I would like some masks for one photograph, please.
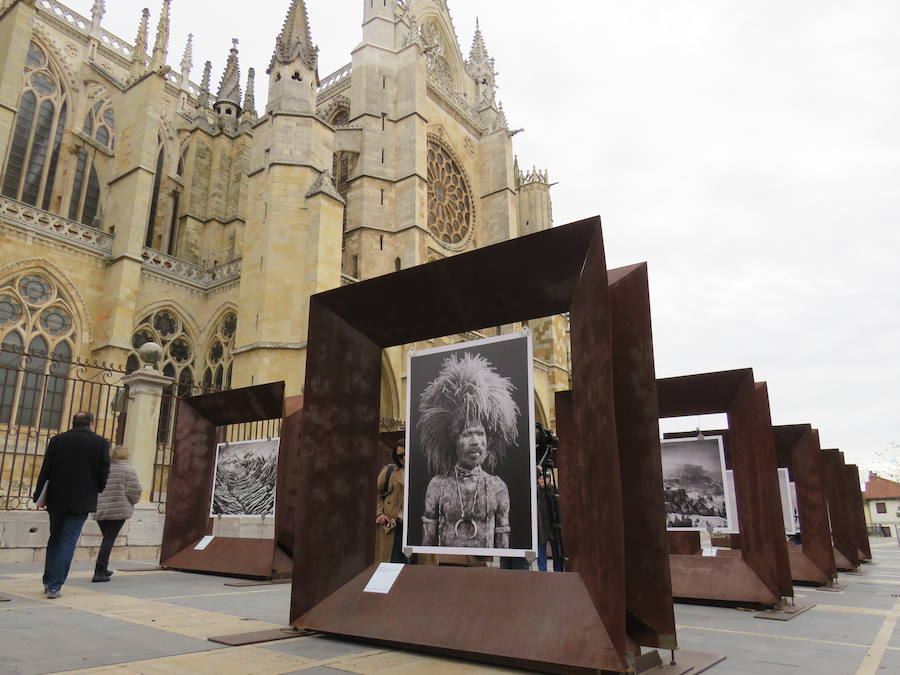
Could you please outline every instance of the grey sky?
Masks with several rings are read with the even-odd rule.
[[[900,277],[897,260],[900,249],[900,38],[900,4],[894,0],[754,0],[644,0],[553,3],[525,0],[449,0],[463,54],[467,56],[477,14],[498,73],[499,92],[512,128],[526,128],[514,140],[521,165],[550,169],[556,224],[601,214],[610,267],[647,259],[650,266],[657,373],[666,376],[752,366],[758,380],[768,381],[774,423],[811,423],[820,429],[824,447],[840,447],[851,461],[866,465],[873,453],[900,439],[900,354]],[[232,36],[239,37],[242,80],[249,65],[257,69],[257,107],[262,110],[267,84],[264,72],[289,1],[173,0],[170,61],[177,71],[187,31],[195,33],[193,80],[199,81],[203,60],[212,59],[214,84],[220,79]],[[363,0],[308,0],[313,40],[320,46],[320,77],[350,62],[350,52],[359,41]],[[109,0],[103,27],[132,42],[143,1]],[[68,0],[69,7],[89,16],[91,0]],[[161,0],[152,0],[151,30],[155,29]]]

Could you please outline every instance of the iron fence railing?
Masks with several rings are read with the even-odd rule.
[[[126,370],[112,364],[88,360],[60,358],[57,354],[26,350],[10,344],[0,344],[0,510],[25,510],[31,508],[30,501],[41,466],[48,441],[59,432],[69,428],[72,415],[83,410],[94,414],[94,430],[114,443],[121,441],[120,411],[124,409],[126,391],[121,382]]]

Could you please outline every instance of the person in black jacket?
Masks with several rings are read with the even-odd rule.
[[[110,467],[109,442],[93,431],[93,414],[80,412],[74,415],[71,429],[50,439],[35,489],[34,501],[38,502],[46,485],[45,502],[50,521],[50,532],[47,547],[43,580],[46,596],[51,599],[59,597],[61,588],[67,577],[78,539],[88,514],[97,509],[97,496],[105,487]]]

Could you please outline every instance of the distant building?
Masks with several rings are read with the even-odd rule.
[[[890,536],[893,525],[900,525],[900,483],[893,481],[870,472],[865,484],[864,497],[866,507],[865,512],[867,524],[871,526],[881,527],[885,536]]]

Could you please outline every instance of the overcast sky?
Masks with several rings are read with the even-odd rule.
[[[820,429],[823,446],[843,449],[849,461],[868,466],[873,454],[900,440],[900,266],[900,37],[900,3],[895,0],[676,0],[541,2],[530,0],[448,0],[458,37],[467,57],[477,14],[498,74],[499,93],[512,127],[526,129],[514,139],[521,165],[549,169],[556,225],[600,213],[610,267],[645,261],[649,262],[657,372],[662,377],[750,366],[768,384],[774,423],[811,423]],[[219,82],[232,37],[238,37],[243,81],[249,66],[257,68],[257,108],[262,110],[266,92],[265,70],[290,0],[220,1],[173,0],[170,62],[177,71],[187,32],[195,33],[193,80],[199,81],[204,59],[212,60],[214,85]],[[321,78],[350,61],[350,50],[360,41],[363,0],[308,0],[313,40],[319,45]],[[143,1],[108,0],[104,28],[133,43]],[[70,0],[66,4],[89,17],[91,0]],[[150,4],[152,33],[162,0]]]

